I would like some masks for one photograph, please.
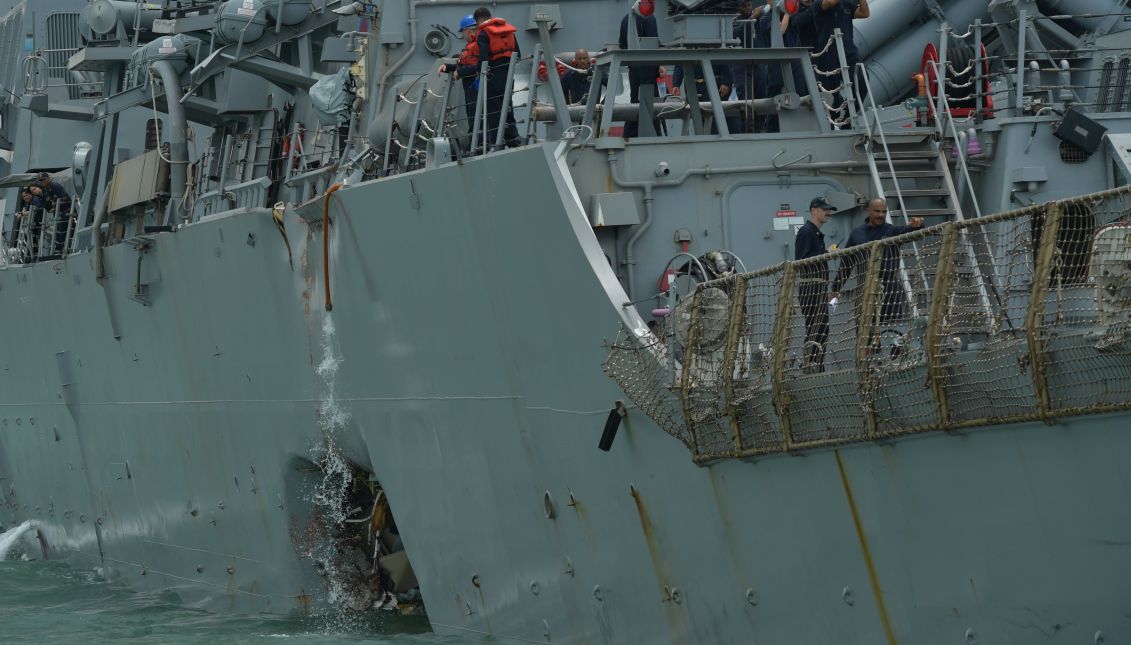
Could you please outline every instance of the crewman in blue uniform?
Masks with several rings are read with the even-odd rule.
[[[924,220],[920,217],[912,217],[906,226],[896,226],[888,221],[888,208],[886,200],[882,198],[875,198],[868,202],[866,223],[852,230],[844,247],[847,248],[900,235],[921,228]],[[896,321],[903,316],[903,305],[907,297],[899,279],[900,252],[897,246],[889,246],[884,251],[880,264],[880,279],[882,287],[882,297],[880,305],[879,321],[884,324]],[[858,265],[866,260],[865,254],[853,254],[845,257],[837,274],[831,285],[832,296],[838,299],[840,290]]]
[[[589,53],[586,49],[582,48],[576,50],[570,65],[573,69],[568,69],[562,77],[562,86],[567,103],[576,104],[584,102],[588,97],[592,79],[592,61]],[[603,79],[602,84],[606,83],[608,79]]]
[[[829,296],[829,273],[827,260],[821,260],[798,266],[797,271],[799,303],[805,323],[806,332],[803,350],[803,372],[823,372],[825,344],[829,335],[829,314],[828,310]],[[810,204],[810,218],[797,232],[795,243],[795,261],[823,255],[827,252],[821,227],[827,223],[836,209],[823,197],[815,197]]]
[[[815,47],[817,51],[825,50],[823,54],[816,59],[815,64],[816,69],[826,74],[840,70],[840,62],[835,42],[826,48],[836,29],[840,28],[842,35],[842,45],[850,75],[861,98],[866,97],[866,86],[858,79],[859,73],[856,66],[859,61],[859,54],[854,39],[853,20],[870,18],[870,11],[867,0],[815,0],[810,8],[816,39]],[[830,76],[818,73],[818,81],[827,89],[838,88],[842,83],[842,76],[834,74]],[[839,92],[834,95],[834,108],[838,108],[842,101]],[[846,114],[837,114],[834,118],[843,119]]]

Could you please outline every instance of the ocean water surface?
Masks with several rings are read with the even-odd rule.
[[[289,645],[293,644],[374,643],[384,645],[428,645],[464,643],[466,639],[432,635],[425,619],[373,612],[363,618],[347,615],[308,618],[271,616],[226,616],[188,609],[178,605],[172,595],[157,593],[137,593],[101,578],[93,571],[76,569],[62,563],[46,561],[0,561],[0,642],[6,645],[55,643],[96,644],[266,644]]]

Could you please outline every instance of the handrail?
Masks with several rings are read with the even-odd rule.
[[[508,61],[507,72],[499,115],[495,141],[490,142],[491,150],[501,149],[505,143],[506,128],[508,124],[507,117],[511,114],[512,106],[512,97],[515,75],[515,70],[518,57],[517,52],[512,52]],[[481,82],[481,84],[486,90],[486,83]]]
[[[973,185],[965,157],[965,151],[960,149],[958,133],[954,125],[954,121],[946,95],[944,91],[939,98],[946,114],[946,120],[956,147],[956,157],[963,174],[963,178],[967,186],[972,188]],[[940,137],[945,138],[946,134],[940,114],[943,110],[933,109],[933,115],[936,125],[936,129]],[[971,197],[976,217],[982,216],[976,195],[971,192]],[[927,93],[928,103],[932,102],[931,89],[931,83],[925,83],[924,86]],[[936,62],[927,60],[927,64],[932,67],[938,76],[941,72]],[[956,204],[956,215],[959,220],[964,219],[961,214],[961,204]]]
[[[842,85],[839,92],[848,112],[848,122],[850,127],[856,116],[856,108],[855,101],[852,100],[857,94],[856,86],[852,79],[852,73],[848,66],[843,44],[843,35],[840,28],[835,28],[833,36],[836,42],[836,49],[842,77]]]
[[[707,278],[707,274],[705,268],[700,261],[699,258],[688,252],[680,252],[668,260],[660,274],[665,275],[670,268],[673,261],[674,261],[678,258],[686,256],[687,257],[698,266],[700,274],[703,278],[703,282],[709,281]],[[690,276],[690,269],[688,272]]]
[[[0,254],[0,267],[12,264],[31,264],[43,259],[54,256],[65,257],[70,254],[74,239],[75,211],[72,201],[64,212],[60,210],[61,202],[56,202],[53,210],[46,207],[29,206],[25,209],[17,210],[13,217],[13,229],[10,233],[14,242],[14,257],[8,258],[9,249],[5,243]],[[60,231],[60,225],[65,222],[67,226]]]
[[[870,79],[866,68],[863,63],[857,63],[857,70],[867,90],[867,97],[872,113],[876,120],[876,126],[882,147],[885,153],[888,170],[892,175],[897,198],[905,223],[909,223],[905,201],[899,183],[896,179],[896,174],[883,126],[880,120],[878,110],[870,84]],[[866,145],[870,148],[872,140],[872,132],[866,114],[863,119],[868,137],[868,141]],[[872,174],[876,183],[877,195],[882,197],[883,188],[877,171]],[[855,98],[863,102],[856,87],[854,87]],[[874,160],[870,154],[869,159],[870,166],[874,166]]]
[[[24,94],[41,94],[46,91],[48,79],[48,74],[47,61],[37,52],[25,57],[22,62],[22,68],[24,75]]]
[[[960,141],[946,93],[942,91],[939,102],[943,110],[937,109],[932,110],[936,128],[940,138],[945,138],[946,134],[943,124],[944,117],[939,115],[945,109],[945,120],[949,126],[955,149],[955,156],[962,173],[965,184],[970,190],[971,201],[977,218],[981,218],[982,214],[976,194],[973,190],[973,185],[966,160],[966,154]],[[975,261],[974,252],[964,230],[960,234],[964,242],[963,246],[970,259],[971,265],[975,270],[980,297],[987,314],[992,310],[987,282],[979,265]],[[958,202],[958,197],[956,192],[955,197],[955,218],[960,221],[965,219],[962,214],[962,204]],[[941,77],[942,70],[938,64],[928,59],[927,64],[933,69],[937,77]],[[928,106],[932,103],[931,88],[931,83],[927,82],[924,86],[927,96]]]

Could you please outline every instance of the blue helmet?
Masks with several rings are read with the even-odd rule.
[[[466,29],[467,29],[476,25],[476,22],[473,15],[465,15],[460,21],[459,28],[460,33]]]

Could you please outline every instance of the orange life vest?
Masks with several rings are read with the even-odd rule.
[[[486,33],[488,38],[488,61],[494,61],[510,57],[517,49],[517,44],[515,36],[517,29],[498,16],[485,21],[479,25],[480,30]]]
[[[478,66],[479,52],[478,42],[474,40],[467,44],[459,56],[458,63],[461,66]]]

